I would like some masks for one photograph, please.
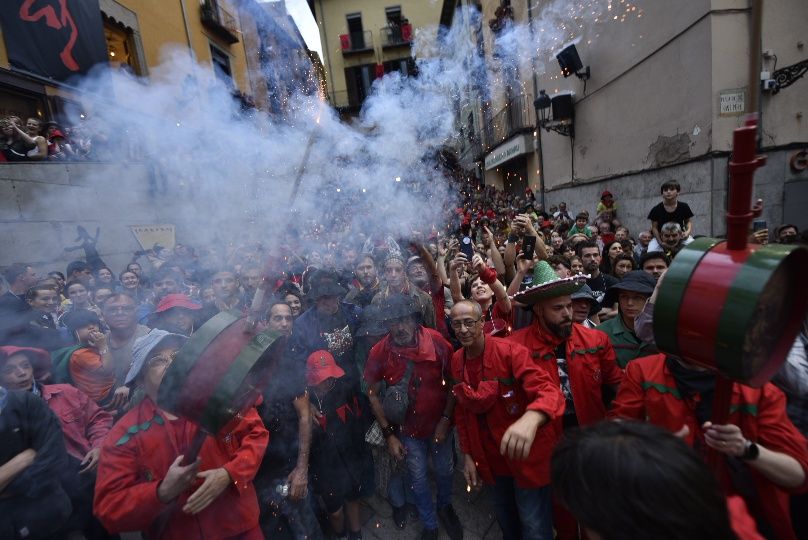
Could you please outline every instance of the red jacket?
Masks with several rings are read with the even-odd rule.
[[[659,354],[633,360],[627,365],[625,377],[609,415],[614,418],[626,418],[645,420],[674,432],[678,431],[686,424],[691,432],[684,440],[691,445],[699,441],[698,447],[705,448],[701,426],[695,414],[697,403],[696,399],[683,399],[678,389],[673,375],[665,364],[665,355]],[[795,458],[806,472],[806,481],[801,487],[790,491],[799,492],[808,489],[808,442],[787,417],[785,398],[782,392],[770,383],[760,388],[753,388],[735,383],[733,387],[730,416],[727,423],[737,425],[747,439],[758,442],[769,450],[783,453]],[[785,490],[776,486],[751,467],[747,467],[758,494],[757,500],[745,499],[752,514],[762,516],[781,540],[796,539],[791,525],[788,494]],[[727,493],[734,493],[732,486],[725,483],[724,488]]]
[[[602,395],[602,385],[607,384],[616,385],[622,381],[622,372],[616,364],[616,355],[607,335],[601,331],[586,328],[580,324],[572,323],[572,335],[566,341],[566,349],[569,380],[576,416],[581,427],[592,424],[605,418],[606,410]],[[508,338],[527,347],[531,351],[534,361],[549,374],[555,385],[560,386],[555,350],[562,340],[540,329],[535,320],[529,327],[516,331]],[[562,420],[560,416],[553,424],[560,438],[562,430]]]
[[[399,382],[405,374],[408,360],[413,362],[408,391],[409,405],[401,431],[406,435],[417,438],[427,438],[432,436],[444,410],[450,388],[445,381],[453,351],[451,345],[435,330],[421,326],[418,330],[418,342],[416,346],[407,348],[394,345],[388,334],[374,346],[369,353],[364,373],[364,379],[370,386],[382,380],[390,386]]]
[[[460,398],[455,408],[455,419],[460,446],[463,452],[474,458],[480,476],[486,483],[493,484],[495,475],[506,473],[514,478],[519,488],[534,488],[550,484],[550,459],[553,447],[557,441],[556,432],[548,426],[539,428],[527,459],[515,461],[499,454],[499,446],[506,430],[528,410],[542,411],[552,420],[563,414],[565,402],[557,384],[531,360],[530,351],[518,344],[501,338],[487,337],[480,367],[480,358],[467,360],[464,349],[457,350],[452,357],[451,372],[453,384],[465,383],[477,390],[479,381],[497,381],[498,386],[497,397],[492,407],[482,414],[476,414],[464,405]]]
[[[66,449],[69,454],[81,461],[91,449],[100,447],[104,439],[111,429],[114,420],[110,413],[102,409],[85,394],[73,386],[66,384],[42,385],[42,397],[60,420]]]
[[[157,496],[157,488],[174,460],[188,448],[196,430],[195,425],[182,419],[169,421],[150,399],[146,398],[116,423],[103,445],[98,469],[93,512],[109,532],[148,531],[148,537],[155,537],[155,523],[159,515],[171,505],[160,502]],[[179,497],[160,540],[219,539],[232,537],[258,526],[259,508],[255,489],[252,482],[260,464],[270,436],[255,409],[251,408],[241,419],[227,427],[218,438],[207,437],[200,452],[200,471],[225,467],[234,483],[196,517],[182,512],[182,506],[201,483],[194,484],[190,490]]]

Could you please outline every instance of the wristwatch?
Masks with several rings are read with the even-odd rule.
[[[756,460],[759,456],[759,448],[755,443],[751,441],[747,441],[746,447],[744,453],[739,458],[745,461],[752,461]]]
[[[392,424],[388,424],[388,426],[381,428],[382,433],[385,438],[388,438],[394,435],[394,428]]]

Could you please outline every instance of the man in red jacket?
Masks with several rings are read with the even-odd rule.
[[[368,393],[372,410],[387,441],[388,450],[395,460],[406,462],[416,506],[424,527],[421,538],[427,540],[437,540],[439,518],[451,540],[462,540],[462,527],[451,503],[453,470],[453,450],[451,427],[454,405],[446,379],[453,348],[439,333],[418,323],[420,309],[413,297],[395,294],[384,299],[380,305],[389,333],[370,350],[363,377],[370,387]],[[437,503],[433,502],[429,478],[429,461],[436,477]],[[383,402],[379,397],[383,382],[387,385]]]
[[[555,384],[560,387],[565,399],[564,414],[554,419],[545,429],[553,433],[553,445],[561,438],[564,429],[593,424],[606,418],[606,405],[615,394],[623,375],[616,363],[616,355],[607,335],[599,330],[587,328],[572,321],[572,301],[570,295],[580,289],[586,281],[586,274],[559,279],[549,264],[544,260],[535,265],[533,286],[515,295],[513,300],[532,306],[534,320],[531,325],[514,333],[509,339],[528,348],[536,365],[546,371]],[[554,521],[559,539],[577,537],[577,528],[570,515],[555,506]]]
[[[236,419],[219,434],[206,439],[196,461],[188,465],[181,463],[198,427],[159,408],[156,403],[158,389],[168,367],[186,337],[156,329],[134,342],[132,366],[126,378],[126,384],[137,382],[143,387],[146,398],[118,421],[104,442],[98,470],[94,506],[94,512],[110,532],[145,531],[148,538],[155,538],[162,514],[167,513],[167,523],[160,536],[160,540],[215,539],[257,540],[264,538],[258,525],[259,507],[253,482],[270,436],[254,408]]]
[[[766,536],[784,540],[797,540],[790,519],[788,494],[808,491],[808,442],[787,417],[785,395],[770,382],[759,388],[753,388],[737,383],[733,384],[729,419],[725,425],[714,425],[709,422],[715,385],[715,373],[678,358],[659,354],[633,360],[627,365],[626,374],[609,415],[613,418],[626,418],[648,421],[678,434],[698,451],[706,452],[708,446],[722,453],[727,473],[721,476],[726,494],[743,496],[762,533]]]
[[[557,384],[531,359],[528,349],[511,341],[486,335],[483,329],[483,314],[480,305],[464,299],[451,309],[451,325],[464,348],[453,353],[451,368],[454,394],[457,400],[455,416],[460,446],[464,456],[464,474],[469,487],[476,488],[485,483],[494,486],[494,505],[504,538],[553,539],[549,468],[550,457],[555,440],[552,430],[541,427],[563,414],[564,399]]]

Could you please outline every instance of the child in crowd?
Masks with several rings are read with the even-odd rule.
[[[596,223],[599,227],[601,223],[606,223],[610,224],[610,227],[619,227],[620,223],[617,217],[617,205],[611,192],[607,190],[602,192],[601,198],[596,208]]]
[[[575,225],[571,227],[567,235],[567,238],[571,238],[577,234],[584,234],[587,238],[591,237],[591,231],[587,228],[588,216],[584,213],[580,213],[576,215]]]
[[[653,207],[647,216],[651,223],[651,230],[653,237],[648,247],[647,252],[660,251],[662,240],[660,231],[663,225],[670,222],[677,223],[681,227],[685,245],[693,241],[692,232],[692,223],[691,219],[694,215],[688,204],[677,200],[681,189],[680,184],[673,179],[662,184],[661,188],[662,202]]]
[[[313,488],[323,499],[329,515],[329,519],[337,538],[362,539],[359,500],[370,495],[374,485],[374,468],[369,446],[365,442],[365,434],[373,418],[365,404],[365,397],[352,386],[330,352],[321,349],[308,356],[306,376],[310,400],[315,409],[316,424],[313,430],[311,464]]]

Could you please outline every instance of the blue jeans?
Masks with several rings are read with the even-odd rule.
[[[498,522],[502,531],[504,540],[553,540],[552,499],[550,485],[538,488],[517,488],[512,477],[496,477],[492,492],[492,501]]]
[[[442,444],[436,443],[433,438],[416,438],[402,435],[401,441],[406,449],[406,461],[416,506],[425,529],[433,530],[438,528],[436,509],[441,509],[451,504],[451,496],[453,480],[453,442],[450,434]],[[437,490],[437,505],[433,502],[428,473],[430,459],[434,471]]]
[[[403,507],[406,503],[415,504],[415,500],[412,491],[412,485],[409,479],[409,475],[405,462],[400,462],[391,473],[388,483],[388,499],[391,505],[395,508]]]

